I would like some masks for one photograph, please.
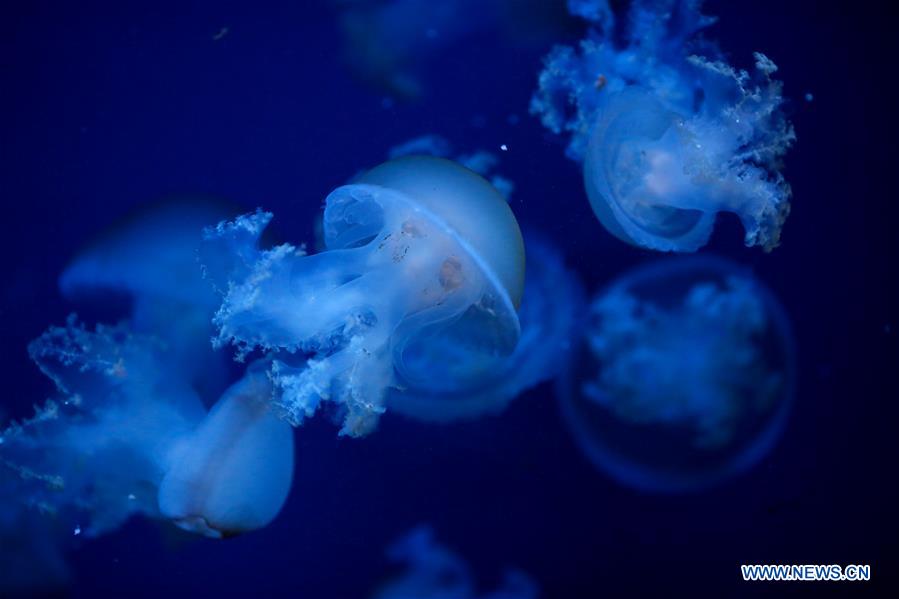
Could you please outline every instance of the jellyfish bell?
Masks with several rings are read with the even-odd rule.
[[[770,251],[780,243],[781,231],[790,209],[791,190],[782,173],[783,157],[796,138],[783,108],[782,84],[772,77],[778,68],[768,57],[756,52],[752,71],[731,67],[715,44],[696,34],[715,21],[700,12],[702,2],[633,0],[620,19],[606,2],[571,2],[569,9],[593,22],[590,33],[577,47],[556,46],[549,54],[530,108],[551,132],[570,134],[566,154],[582,165],[585,188],[593,210],[606,229],[620,239],[636,246],[662,251],[693,252],[707,244],[719,212],[737,215],[744,229],[744,244]]]
[[[789,210],[789,188],[777,173],[770,175],[748,158],[742,165],[733,157],[756,152],[744,149],[746,133],[740,130],[740,115],[720,123],[712,122],[712,115],[718,115],[720,108],[701,110],[695,115],[660,99],[646,89],[634,86],[610,95],[600,105],[583,163],[585,189],[594,212],[608,231],[624,241],[640,247],[664,251],[693,252],[706,244],[714,228],[717,215],[724,211],[739,216],[746,233],[746,245],[761,245],[768,251],[779,243],[780,230]],[[777,131],[781,139],[772,139],[772,146],[790,143],[792,130]],[[701,72],[710,68],[706,63],[700,63],[692,69]],[[728,83],[707,84],[706,89],[733,84]],[[714,103],[711,98],[705,98],[704,104]]]
[[[679,117],[643,90],[631,88],[618,93],[601,109],[584,158],[583,171],[585,188],[594,213],[606,229],[621,240],[634,245],[660,250],[693,251],[706,243],[714,225],[716,214],[691,205],[691,198],[704,197],[705,193],[687,174],[683,150],[688,143],[678,125]]]
[[[368,201],[381,202],[381,210],[392,212],[401,236],[429,238],[428,247],[412,256],[403,273],[409,287],[418,297],[397,329],[393,341],[394,363],[405,386],[421,389],[459,389],[477,384],[480,376],[496,365],[496,361],[512,353],[520,336],[520,326],[516,311],[521,302],[524,283],[524,246],[520,230],[508,204],[484,178],[452,161],[428,156],[413,156],[392,160],[369,171],[354,184],[348,199],[340,188],[330,196],[325,216],[328,226],[340,230],[345,222],[346,201],[356,204],[367,190],[370,194]]]
[[[160,484],[158,499],[161,514],[183,529],[215,538],[231,536],[264,527],[275,518],[286,500],[291,484],[293,468],[293,434],[290,426],[274,415],[268,402],[271,386],[264,371],[250,371],[241,381],[229,388],[191,435],[182,440],[172,451],[171,464]]]
[[[559,397],[565,420],[587,457],[601,469],[626,485],[650,491],[679,492],[703,489],[750,468],[769,452],[783,430],[792,403],[795,384],[795,350],[790,325],[779,302],[756,278],[734,264],[716,257],[674,258],[639,268],[621,278],[594,299],[585,333],[570,366],[559,382]]]
[[[520,304],[524,281],[524,243],[519,226],[508,204],[488,181],[473,171],[451,160],[432,156],[404,156],[383,163],[360,177],[355,183],[378,186],[398,192],[414,205],[421,217],[435,222],[448,236],[452,237],[467,253],[471,253],[492,284],[497,287],[496,293],[508,296],[510,302],[516,307]]]
[[[189,305],[215,306],[216,298],[209,285],[203,281],[196,256],[203,228],[234,213],[234,209],[224,201],[202,196],[172,196],[147,205],[111,227],[80,251],[60,276],[59,285],[64,296],[70,299],[93,298],[98,294],[116,292],[130,296],[135,302],[145,298],[163,298]]]
[[[276,387],[276,402],[287,419],[297,425],[314,413],[323,399],[340,405],[344,422],[342,434],[363,435],[374,429],[389,387],[464,388],[517,346],[520,330],[516,309],[521,299],[524,277],[524,248],[519,227],[507,203],[485,179],[450,160],[413,155],[388,161],[327,196],[322,224],[325,250],[311,256],[289,244],[261,251],[255,246],[272,215],[258,212],[208,230],[205,254],[234,256],[234,268],[219,288],[228,290],[214,321],[219,328],[218,342],[236,344],[241,355],[260,347],[273,356],[271,375]]]

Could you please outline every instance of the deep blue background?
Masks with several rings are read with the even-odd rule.
[[[750,66],[752,50],[762,50],[778,63],[799,140],[786,162],[795,197],[782,246],[769,255],[742,247],[739,224],[723,220],[709,249],[751,266],[781,299],[794,324],[800,353],[799,395],[783,439],[763,462],[749,473],[707,492],[675,497],[642,494],[618,486],[587,463],[564,428],[549,384],[524,395],[501,417],[446,427],[416,425],[387,416],[376,434],[362,442],[336,438],[333,425],[320,419],[298,431],[294,490],[280,518],[263,531],[221,543],[182,537],[152,522],[133,521],[117,534],[86,543],[73,556],[73,597],[254,593],[337,598],[365,597],[391,571],[383,547],[417,522],[433,522],[439,537],[468,557],[485,584],[495,583],[503,566],[517,565],[537,578],[546,598],[593,597],[688,588],[717,596],[750,590],[739,579],[739,563],[870,563],[878,583],[894,582],[897,552],[896,502],[897,343],[895,210],[897,173],[894,21],[870,2],[832,9],[828,3],[765,0],[708,3],[706,11],[722,18],[709,32],[740,66]],[[119,7],[33,2],[0,9],[0,185],[4,224],[0,241],[0,361],[6,410],[18,416],[52,390],[24,352],[28,341],[73,310],[57,293],[56,278],[70,257],[91,237],[135,208],[169,193],[199,192],[226,197],[250,210],[259,205],[275,212],[279,236],[294,241],[311,240],[313,218],[327,192],[358,170],[380,162],[391,145],[427,132],[444,134],[461,149],[509,147],[500,169],[518,185],[512,204],[521,221],[536,223],[560,245],[591,291],[651,256],[606,235],[588,208],[577,166],[563,157],[563,142],[547,134],[526,111],[546,44],[518,47],[492,31],[469,36],[429,62],[422,101],[385,108],[382,94],[355,81],[339,59],[341,42],[333,12],[325,3],[298,3],[251,11],[216,2]],[[229,35],[211,39],[225,25]]]

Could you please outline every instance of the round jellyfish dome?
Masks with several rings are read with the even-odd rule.
[[[698,208],[707,192],[693,181],[684,162],[689,140],[678,124],[681,118],[644,90],[630,87],[609,100],[601,111],[586,151],[583,168],[585,188],[593,210],[606,229],[620,239],[631,244],[659,250],[692,251],[705,244],[711,232],[716,216],[716,210],[706,211]]]
[[[692,257],[667,260],[639,268],[620,278],[594,299],[583,339],[559,387],[563,416],[584,452],[600,468],[627,485],[649,490],[675,492],[706,487],[752,466],[770,449],[782,430],[792,401],[795,383],[795,352],[790,326],[779,301],[750,274],[734,264],[718,258]]]
[[[382,186],[400,192],[419,206],[444,222],[479,259],[480,267],[501,285],[516,309],[520,306],[524,284],[525,254],[523,238],[518,224],[507,202],[488,181],[481,176],[453,161],[433,156],[407,156],[385,162],[362,175],[356,182]]]
[[[214,309],[218,299],[207,281],[203,280],[196,256],[203,228],[237,212],[225,201],[210,197],[178,195],[161,199],[137,210],[79,252],[59,278],[59,285],[63,295],[70,299],[86,296],[91,299],[104,292],[117,292],[132,296],[138,301],[145,298],[162,299],[187,305]]]
[[[559,46],[550,51],[530,108],[550,131],[571,134],[566,154],[583,165],[584,184],[595,213],[605,227],[618,238],[640,247],[663,251],[694,252],[707,243],[718,213],[727,212],[738,217],[744,229],[744,244],[769,251],[779,245],[782,227],[790,211],[791,190],[782,173],[783,157],[796,136],[783,111],[782,83],[772,78],[778,67],[762,53],[756,53],[753,72],[731,67],[714,44],[696,35],[716,20],[701,13],[700,2],[635,2],[618,18],[606,3],[583,2],[591,7],[578,12],[596,24],[578,48]]]

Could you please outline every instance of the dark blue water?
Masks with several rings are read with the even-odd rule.
[[[382,548],[418,522],[431,522],[442,540],[466,556],[489,587],[505,565],[517,565],[537,579],[544,597],[567,598],[669,593],[678,590],[717,596],[753,591],[740,580],[740,563],[871,563],[874,584],[896,583],[896,503],[897,329],[895,201],[896,159],[895,45],[892,21],[874,2],[835,7],[814,2],[752,2],[708,2],[706,11],[722,18],[710,31],[738,64],[748,65],[753,50],[763,50],[778,63],[799,141],[787,157],[785,172],[795,195],[782,246],[769,254],[743,247],[737,220],[721,221],[708,249],[752,268],[780,299],[794,325],[799,353],[799,393],[782,440],[755,469],[706,492],[671,496],[639,493],[618,485],[587,462],[562,423],[551,384],[530,391],[501,416],[450,426],[424,426],[386,416],[376,434],[361,441],[336,437],[332,423],[317,418],[298,432],[293,493],[277,521],[261,531],[219,543],[175,534],[159,523],[135,519],[118,532],[83,544],[72,556],[72,597],[204,594],[341,598],[364,597],[393,571]],[[651,254],[622,244],[600,228],[585,198],[579,168],[563,156],[563,144],[526,113],[542,58],[553,40],[516,44],[490,26],[470,33],[431,58],[423,72],[425,94],[417,102],[384,102],[385,94],[353,78],[341,59],[342,43],[332,8],[324,2],[276,3],[264,10],[211,2],[127,6],[35,2],[0,8],[0,182],[5,224],[0,246],[3,407],[18,417],[52,390],[25,354],[26,343],[76,308],[59,297],[56,279],[72,255],[96,234],[140,206],[172,193],[201,193],[227,198],[249,210],[261,205],[275,213],[280,238],[313,241],[313,217],[327,193],[360,169],[381,162],[392,145],[427,132],[447,136],[461,149],[509,147],[502,155],[502,172],[517,183],[512,206],[521,222],[538,226],[560,246],[591,292]],[[556,32],[557,41],[577,40],[582,31],[576,26]]]

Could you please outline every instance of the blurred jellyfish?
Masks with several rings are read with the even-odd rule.
[[[493,592],[479,594],[476,589],[475,578],[468,563],[458,555],[437,542],[431,529],[424,525],[412,530],[388,549],[388,554],[392,561],[407,564],[407,572],[384,585],[374,596],[375,599],[537,599],[539,592],[536,583],[523,571],[512,569],[506,570],[501,586]]]
[[[584,342],[560,389],[563,411],[575,436],[590,459],[623,483],[650,490],[679,491],[704,487],[752,466],[771,448],[782,429],[792,401],[795,378],[795,354],[789,324],[780,304],[755,278],[732,263],[715,258],[682,258],[649,265],[624,276],[594,300]]]
[[[72,316],[63,327],[52,327],[28,346],[30,357],[57,388],[53,397],[35,409],[33,417],[0,428],[0,561],[7,563],[28,555],[29,568],[0,578],[0,590],[45,588],[49,580],[63,583],[65,538],[97,536],[114,530],[134,514],[166,519],[186,529],[216,538],[262,527],[277,515],[291,485],[293,452],[292,430],[270,410],[271,385],[262,367],[250,366],[241,380],[224,390],[226,373],[209,346],[211,317],[218,298],[204,282],[195,256],[204,223],[220,213],[204,203],[182,202],[155,208],[114,231],[79,256],[60,278],[63,292],[70,297],[106,300],[113,294],[125,294],[132,305],[126,321],[89,329]]]
[[[112,297],[122,297],[130,303],[128,314],[131,328],[135,333],[151,335],[166,344],[170,367],[179,371],[176,376],[185,378],[200,389],[205,399],[214,400],[225,386],[227,362],[224,356],[212,350],[209,340],[213,334],[211,320],[220,299],[203,275],[196,256],[204,227],[235,214],[237,210],[220,200],[191,196],[177,196],[156,203],[125,219],[88,246],[75,257],[60,277],[60,289],[66,298],[90,307],[107,303]]]
[[[570,134],[567,156],[583,164],[584,183],[592,208],[607,230],[624,241],[649,249],[692,252],[706,244],[719,211],[737,214],[745,230],[745,244],[770,250],[778,245],[783,224],[789,212],[790,188],[781,174],[782,158],[796,136],[782,109],[781,83],[771,78],[778,67],[764,55],[756,52],[753,74],[729,66],[716,46],[696,34],[715,20],[700,13],[701,0],[634,0],[626,17],[617,19],[606,0],[569,0],[571,12],[593,21],[593,29],[577,48],[556,46],[547,57],[530,108],[551,132]]]
[[[414,100],[424,94],[423,72],[428,61],[466,39],[485,31],[501,31],[511,43],[520,44],[539,42],[564,30],[570,23],[564,8],[564,0],[532,0],[526,3],[516,0],[455,0],[451,2],[436,2],[432,0],[332,0],[339,10],[339,24],[343,40],[345,60],[359,79],[400,100]]]
[[[271,361],[270,376],[276,387],[274,402],[291,424],[298,425],[315,412],[323,399],[333,402],[343,423],[341,434],[361,436],[374,430],[390,388],[411,388],[447,392],[467,387],[486,376],[513,351],[521,334],[516,309],[521,299],[524,274],[524,248],[517,222],[505,201],[485,179],[449,160],[421,156],[398,158],[378,166],[354,181],[333,191],[326,200],[323,222],[325,250],[311,256],[287,243],[264,251],[257,248],[259,237],[273,215],[259,212],[208,229],[202,255],[219,264],[206,270],[226,293],[214,320],[220,331],[216,342],[236,345],[239,359],[257,347],[267,352]]]
[[[218,537],[258,528],[274,518],[286,498],[292,475],[292,430],[272,414],[268,400],[272,390],[263,369],[252,370],[239,382],[229,388],[208,414],[198,394],[184,379],[174,376],[164,342],[132,333],[126,325],[86,327],[72,317],[64,327],[52,327],[28,347],[33,360],[56,385],[58,395],[41,406],[31,419],[15,423],[0,433],[0,468],[5,498],[68,521],[68,529],[90,537],[113,531],[134,514],[169,519],[183,528]]]
[[[234,208],[219,200],[197,196],[175,196],[152,204],[130,215],[95,240],[76,256],[61,276],[59,284],[64,296],[71,299],[85,296],[89,299],[97,299],[97,295],[114,291],[129,295],[135,304],[158,303],[164,301],[177,301],[185,305],[204,305],[214,309],[218,298],[207,282],[202,279],[196,253],[200,244],[203,227],[234,214]],[[143,316],[144,306],[134,305],[135,316]],[[154,311],[146,309],[152,316]]]

